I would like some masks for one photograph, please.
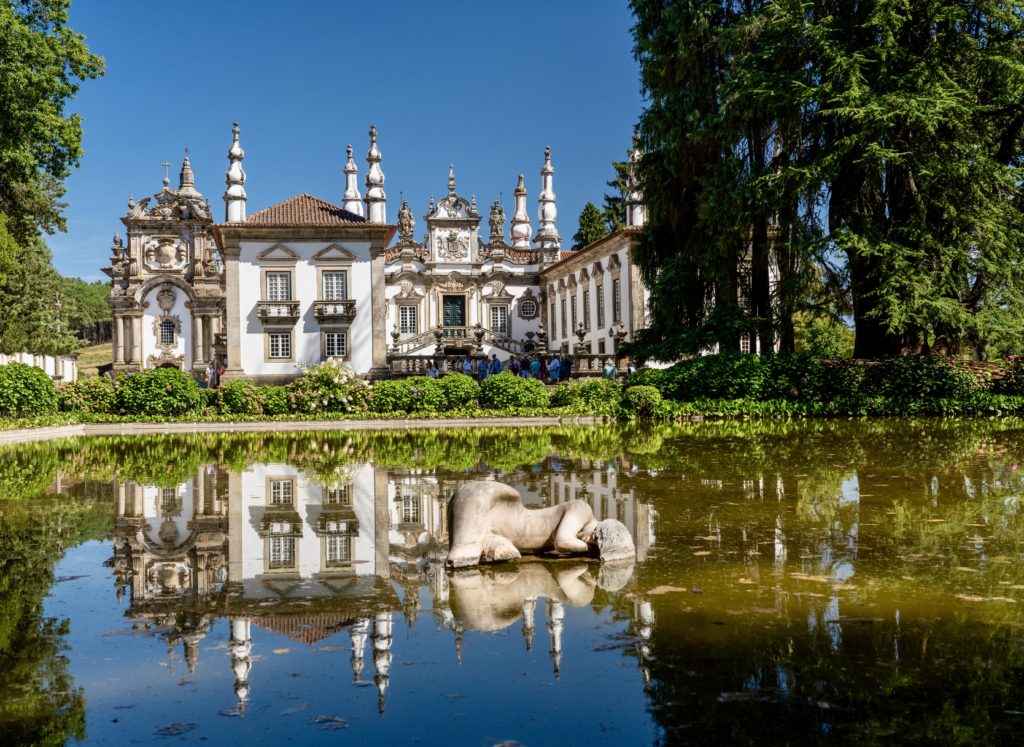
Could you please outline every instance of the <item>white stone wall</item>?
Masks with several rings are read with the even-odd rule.
[[[141,299],[144,310],[142,320],[142,368],[153,368],[150,360],[151,356],[160,356],[164,351],[157,345],[158,337],[155,328],[156,320],[165,316],[157,301],[157,294],[165,287],[161,284],[152,286]],[[180,328],[176,340],[176,345],[169,351],[175,356],[184,355],[182,369],[187,372],[192,370],[193,358],[193,328],[191,311],[187,305],[189,298],[182,288],[172,285],[175,296],[175,302],[168,314],[171,317],[177,317],[180,323]]]
[[[317,522],[323,509],[324,485],[306,473],[288,464],[254,464],[241,473],[242,495],[237,498],[242,501],[241,553],[242,579],[247,595],[260,596],[266,592],[261,579],[273,576],[276,571],[268,571],[267,540],[259,535],[260,523],[271,502],[267,486],[270,479],[294,478],[293,508],[301,520],[302,537],[295,540],[295,568],[287,571],[309,581],[314,575],[330,570],[323,567],[322,540],[316,533]],[[352,507],[359,525],[358,536],[354,537],[352,545],[352,572],[358,576],[372,576],[376,573],[375,560],[374,468],[366,465],[355,474],[352,485]]]
[[[18,353],[9,355],[0,354],[0,366],[15,362],[40,368],[56,381],[77,381],[78,375],[77,358],[73,356],[53,356],[25,353]]]
[[[321,298],[317,268],[348,270],[348,296],[357,302],[357,312],[351,325],[347,328],[350,353],[347,363],[360,374],[369,371],[372,365],[370,242],[241,242],[238,264],[240,306],[241,366],[247,376],[293,376],[301,373],[298,363],[313,365],[322,361],[321,328],[313,313],[313,302]],[[292,360],[287,362],[266,361],[265,356],[265,327],[257,316],[257,302],[265,300],[261,270],[287,270],[292,272],[292,299],[300,301],[300,319],[292,326],[274,327],[274,331],[292,329]],[[341,247],[356,257],[350,264],[316,261],[313,256],[332,245]],[[256,256],[278,244],[299,255],[295,263],[260,260]],[[329,328],[342,328],[346,325],[325,324]]]

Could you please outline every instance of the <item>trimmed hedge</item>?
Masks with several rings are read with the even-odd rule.
[[[125,376],[119,379],[114,390],[114,407],[116,413],[131,415],[153,415],[174,416],[200,412],[206,403],[206,397],[194,378],[188,374],[176,368],[157,368]]]
[[[482,408],[493,409],[545,407],[549,404],[549,395],[542,382],[533,378],[520,378],[507,371],[487,378],[480,386],[479,403]]]

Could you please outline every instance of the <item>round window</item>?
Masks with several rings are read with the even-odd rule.
[[[537,315],[537,306],[535,301],[528,299],[523,299],[520,304],[520,314],[525,318],[531,318]]]

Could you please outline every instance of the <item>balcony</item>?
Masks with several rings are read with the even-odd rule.
[[[356,313],[356,301],[348,298],[343,300],[327,300],[315,301],[313,310],[315,319],[320,323],[351,323]]]
[[[300,316],[300,301],[259,301],[257,305],[257,316],[263,324],[295,324]]]

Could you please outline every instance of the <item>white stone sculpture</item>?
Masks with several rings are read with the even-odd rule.
[[[448,566],[457,568],[517,559],[524,553],[595,554],[603,560],[618,560],[635,557],[635,548],[626,528],[614,520],[597,521],[589,504],[577,499],[550,508],[526,509],[517,490],[508,485],[490,481],[472,481],[464,484],[455,493],[448,505],[448,523],[450,530],[450,550],[446,561]]]

